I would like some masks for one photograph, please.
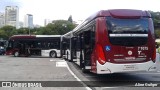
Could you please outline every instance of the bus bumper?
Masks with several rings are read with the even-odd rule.
[[[101,65],[97,60],[97,74],[103,74],[118,73],[132,72],[139,71],[156,71],[157,70],[156,65],[157,64],[152,61],[150,61],[142,63],[137,63],[123,64],[116,64],[107,62],[103,65]]]

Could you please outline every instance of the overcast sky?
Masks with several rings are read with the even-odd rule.
[[[19,7],[19,16],[20,21],[23,21],[24,19],[24,15],[27,14],[31,14],[33,15],[34,23],[35,24],[43,25],[44,23],[44,19],[49,19],[53,20],[62,19],[67,20],[71,14],[74,21],[83,20],[85,19],[92,14],[100,10],[113,9],[136,9],[145,10],[160,11],[160,0],[0,0],[0,12],[4,12],[4,10],[5,6],[10,5],[15,5]]]

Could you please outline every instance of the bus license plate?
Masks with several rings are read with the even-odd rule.
[[[135,66],[137,65],[124,65],[123,71],[124,70],[134,70],[139,69]]]

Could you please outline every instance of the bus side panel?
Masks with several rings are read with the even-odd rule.
[[[95,20],[96,21],[96,25],[95,29],[96,27],[95,34],[95,46],[93,50],[93,52],[91,56],[92,62],[91,68],[91,72],[96,73],[97,73],[97,65],[96,67],[97,63],[96,65],[99,55],[98,57],[97,45],[101,45],[104,43],[102,43],[104,40],[103,32],[104,34],[103,30],[105,29],[105,22],[104,24],[105,20],[104,22],[104,17],[100,17]]]
[[[148,50],[152,52],[149,52],[154,54],[149,54],[152,56],[150,56],[153,61],[154,61],[153,58],[154,60],[153,55],[157,53],[154,53],[155,48],[156,50],[155,44],[155,40],[154,29],[153,25],[154,27],[153,22],[151,18],[149,18],[149,36],[150,36],[148,40],[148,47],[150,47],[150,50]]]

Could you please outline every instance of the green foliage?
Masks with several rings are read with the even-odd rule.
[[[150,12],[152,16],[155,28],[160,28],[160,12],[156,12],[150,11]]]
[[[50,24],[46,26],[50,28],[50,31],[51,29],[53,33],[56,34],[62,35],[74,29],[75,27],[75,25],[68,21],[64,20],[57,20],[52,22],[54,23],[52,24]]]
[[[0,38],[7,39],[8,39],[6,34],[4,30],[0,29]]]
[[[15,33],[16,28],[12,26],[5,26],[1,28],[0,31],[0,38],[8,39],[9,37],[16,33],[16,31]]]
[[[71,29],[72,31],[75,27],[76,26],[69,21],[65,20],[54,20],[53,22],[49,24],[45,27],[34,28],[32,29],[26,28],[22,28],[16,29],[15,27],[11,26],[5,26],[1,28],[0,29],[0,38],[7,39],[13,35],[25,35],[29,34],[30,31],[30,34],[35,35],[62,35],[70,31]]]
[[[155,31],[156,38],[160,38],[160,12],[157,12],[149,11],[151,14],[153,20]]]
[[[160,38],[160,29],[155,29],[155,34],[156,38]]]

